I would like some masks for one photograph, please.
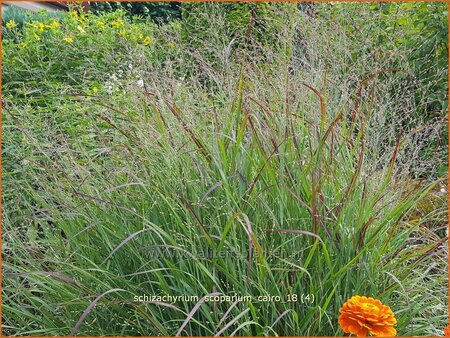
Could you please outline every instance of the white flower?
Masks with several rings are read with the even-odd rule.
[[[139,79],[137,82],[137,85],[142,88],[143,86],[144,88],[144,83],[143,79]]]
[[[108,95],[112,95],[113,91],[113,87],[112,84],[108,83],[106,84],[106,88],[105,90]]]

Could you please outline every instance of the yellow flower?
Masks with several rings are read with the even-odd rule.
[[[378,300],[373,299],[372,297],[358,296],[353,296],[339,310],[341,314],[339,317],[338,321],[344,332],[354,334],[358,336],[365,336],[369,333],[375,336],[380,336],[391,337],[396,335],[396,330],[392,326],[397,323],[395,316],[389,306],[383,304]]]
[[[98,88],[97,87],[93,87],[92,89],[92,93],[95,94],[98,92]]]
[[[102,20],[98,20],[96,23],[98,28],[100,29],[104,29],[106,26],[104,21]]]
[[[6,24],[6,28],[11,29],[15,28],[16,26],[17,28],[17,25],[15,21],[13,20],[9,20]]]
[[[117,19],[112,21],[111,24],[114,27],[118,29],[122,27],[124,25],[124,21],[120,18]]]
[[[121,37],[125,37],[126,33],[125,30],[121,30],[120,29],[119,34]]]
[[[34,31],[40,33],[41,33],[45,31],[45,27],[47,27],[41,22],[32,22],[30,23],[24,23],[27,25],[37,31]]]
[[[44,32],[45,30],[45,26],[42,22],[38,22],[37,21],[36,26],[39,31],[40,32]]]
[[[79,32],[83,34],[86,33],[83,27],[79,25],[78,24],[77,28]]]
[[[59,22],[55,20],[53,21],[48,25],[46,26],[50,29],[58,29],[60,26]]]
[[[148,36],[146,36],[143,40],[143,44],[146,46],[150,44],[152,41],[152,39]]]
[[[174,48],[175,47],[175,43],[171,41],[168,43],[168,47],[170,48]]]
[[[76,11],[70,11],[69,14],[71,16],[74,18],[77,18],[78,16],[78,12]]]
[[[70,44],[73,43],[74,40],[73,39],[71,36],[67,36],[63,38],[63,42],[64,40],[65,42]]]

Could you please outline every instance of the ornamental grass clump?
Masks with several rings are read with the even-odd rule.
[[[396,71],[388,71],[376,38],[369,53],[355,63],[349,54],[351,36],[324,18],[300,14],[296,3],[284,4],[292,13],[284,35],[277,35],[282,50],[261,44],[262,54],[244,50],[260,24],[247,31],[240,30],[238,40],[247,42],[237,48],[228,33],[223,5],[204,3],[208,25],[202,25],[202,49],[193,49],[174,23],[170,28],[132,22],[115,12],[98,18],[90,14],[67,14],[57,28],[25,26],[24,36],[3,43],[2,252],[2,329],[4,335],[89,336],[340,336],[345,331],[354,334],[434,335],[447,324],[446,282],[447,260],[446,241],[432,225],[446,216],[444,209],[419,212],[411,223],[411,210],[447,177],[411,180],[418,169],[435,167],[435,162],[424,164],[419,152],[441,134],[443,123],[409,119],[415,102]],[[41,34],[39,44],[32,43],[25,49],[18,48],[33,33]],[[396,314],[377,301],[355,295],[368,295],[386,301]],[[437,147],[434,154],[436,158],[445,150]]]

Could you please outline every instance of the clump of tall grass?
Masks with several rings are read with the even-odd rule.
[[[389,113],[397,117],[388,122],[400,122],[412,107],[408,91],[397,91],[396,102],[384,92],[399,83],[395,74],[368,60],[366,75],[341,82],[345,60],[335,50],[346,39],[338,31],[328,31],[336,42],[320,30],[303,31],[300,24],[294,34],[283,35],[287,45],[297,46],[303,39],[302,54],[284,48],[282,56],[269,49],[262,59],[252,53],[238,59],[243,62],[209,70],[200,50],[196,55],[198,64],[206,67],[182,80],[169,64],[149,66],[144,53],[133,66],[141,72],[142,84],[133,77],[118,80],[115,94],[85,95],[66,87],[56,96],[42,94],[40,101],[8,98],[4,105],[3,266],[3,334],[40,335],[342,335],[337,323],[339,307],[355,293],[379,298],[396,313],[398,335],[436,335],[446,322],[446,253],[445,239],[426,224],[442,210],[410,219],[416,205],[438,187],[443,178],[420,180],[410,177],[421,160],[408,150],[424,146],[425,137],[439,133],[437,125],[417,126],[405,133],[387,125],[385,118]],[[145,295],[195,296],[172,303],[150,298],[141,302],[134,298]],[[212,303],[206,296],[250,296]],[[215,48],[213,39],[204,48]],[[310,28],[319,23],[310,18]]]

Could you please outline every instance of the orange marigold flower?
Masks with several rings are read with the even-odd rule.
[[[444,336],[446,337],[450,337],[450,324],[446,326],[444,330]]]
[[[370,297],[360,296],[352,296],[340,309],[341,316],[340,314],[338,321],[344,332],[354,334],[358,336],[366,336],[368,333],[377,336],[391,337],[396,335],[396,330],[392,326],[396,324],[397,322],[393,313],[389,306],[381,304],[381,302]]]

